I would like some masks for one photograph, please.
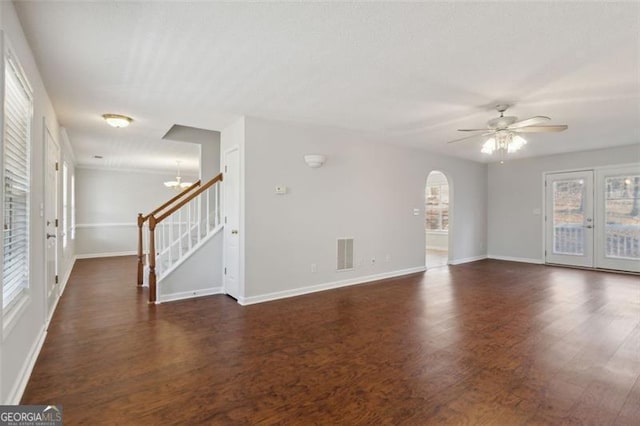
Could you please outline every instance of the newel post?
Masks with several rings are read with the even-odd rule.
[[[149,255],[149,303],[152,304],[156,302],[156,258],[155,237],[156,219],[154,215],[149,216],[149,234],[150,238]]]
[[[143,227],[144,221],[143,216],[140,212],[137,219],[138,229],[138,254],[137,252],[138,260],[137,283],[138,287],[143,285],[143,269],[144,271],[143,262]]]

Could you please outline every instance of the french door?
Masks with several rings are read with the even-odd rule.
[[[593,171],[579,171],[575,172],[551,174],[547,175],[545,186],[546,190],[546,262],[551,263],[588,267],[593,267],[594,231],[593,198]]]
[[[550,263],[640,272],[640,165],[635,166],[617,167],[572,172],[547,174],[545,181],[545,201],[546,205],[545,220],[546,245],[545,250],[545,262]]]
[[[596,215],[601,226],[598,226],[596,236],[596,266],[600,268],[613,269],[640,272],[640,165],[635,166],[596,170]]]

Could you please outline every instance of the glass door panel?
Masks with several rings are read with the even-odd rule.
[[[578,266],[593,266],[593,171],[588,171],[566,173],[548,174],[546,180],[546,231],[547,237],[546,262]]]
[[[597,199],[602,225],[597,228],[596,252],[597,256],[597,267],[640,272],[640,166],[597,170]]]

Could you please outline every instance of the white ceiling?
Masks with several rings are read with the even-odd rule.
[[[177,159],[195,159],[192,145],[160,140],[174,123],[219,131],[237,116],[246,115],[347,128],[383,138],[387,142],[412,146],[479,161],[488,159],[479,153],[481,141],[449,145],[445,142],[461,136],[456,128],[481,126],[497,115],[492,107],[498,102],[514,104],[508,114],[519,116],[548,115],[555,124],[569,124],[569,130],[560,134],[531,135],[522,157],[640,143],[640,3],[506,2],[478,3],[251,3],[109,2],[18,2],[16,7],[62,125],[66,127],[80,164],[90,164],[92,155],[101,154],[114,167],[171,167]],[[127,129],[109,129],[99,116],[108,112],[131,115],[136,121]]]

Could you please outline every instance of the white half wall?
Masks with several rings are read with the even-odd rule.
[[[188,257],[166,276],[158,282],[158,301],[162,302],[182,299],[199,296],[222,293],[222,265],[223,235],[222,228],[212,235]]]
[[[489,240],[488,251],[489,257],[517,259],[525,259],[535,262],[543,262],[543,220],[544,216],[543,205],[543,174],[549,172],[577,170],[596,167],[631,163],[640,161],[640,145],[632,145],[599,150],[577,152],[558,155],[508,161],[503,164],[493,163],[489,165],[488,178],[488,230]]]
[[[90,257],[113,254],[134,253],[137,249],[137,213],[146,214],[176,195],[175,191],[167,188],[163,185],[164,181],[176,179],[172,173],[156,173],[84,168],[76,167],[76,221],[77,225],[75,246],[76,254],[80,257]],[[184,176],[185,180],[194,181],[198,179],[193,176]]]
[[[271,293],[288,292],[295,289],[424,267],[425,261],[424,198],[426,180],[430,171],[439,170],[446,174],[450,183],[454,211],[450,231],[453,236],[451,260],[474,258],[486,255],[486,165],[382,143],[345,130],[316,126],[306,126],[249,117],[245,117],[245,222],[246,262],[245,297],[250,298]],[[355,266],[353,270],[336,272],[336,238],[354,237]],[[327,155],[327,162],[322,168],[312,169],[305,164],[302,156],[316,153]],[[276,195],[275,188],[278,184],[288,186],[287,195]]]
[[[434,231],[426,231],[426,249],[443,250],[448,250],[448,234],[446,233]]]

